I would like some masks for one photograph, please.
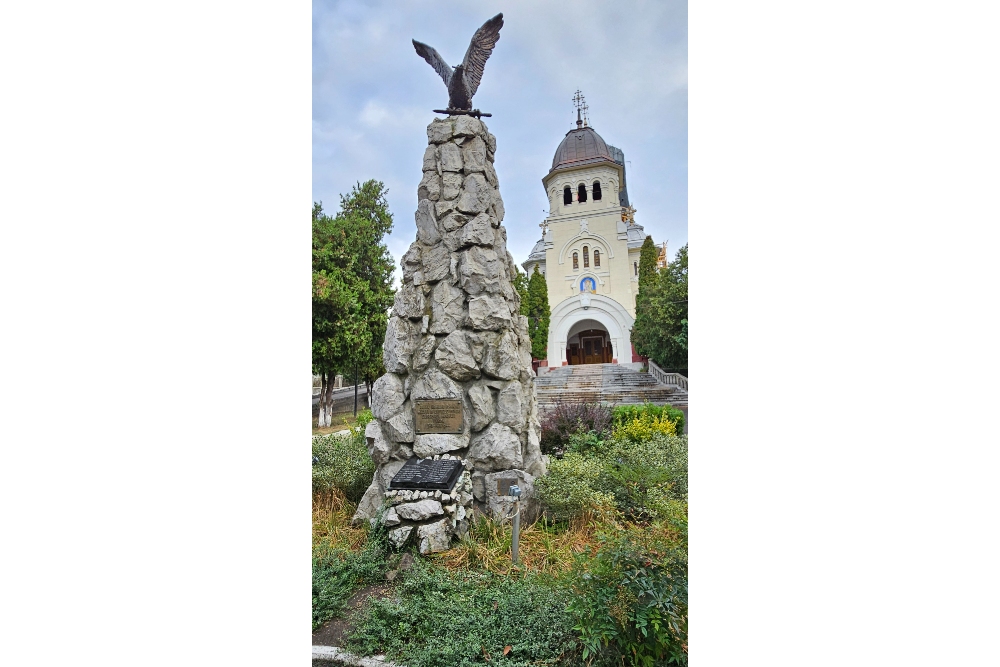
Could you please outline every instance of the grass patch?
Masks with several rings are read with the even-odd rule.
[[[520,577],[509,577],[466,571],[451,572],[418,559],[404,578],[396,598],[374,602],[364,613],[347,642],[347,649],[362,655],[384,652],[391,659],[411,667],[469,667],[476,665],[501,663],[512,667],[578,665],[581,647],[573,631],[573,618],[567,610],[573,594],[568,586],[547,575],[527,573]]]
[[[326,621],[336,616],[342,611],[351,595],[358,587],[382,580],[386,569],[386,561],[389,551],[387,533],[383,526],[363,529],[364,537],[359,548],[351,549],[352,534],[346,531],[327,534],[317,540],[316,528],[314,524],[312,568],[312,630],[316,629]]]
[[[429,560],[450,570],[474,570],[499,575],[534,573],[558,575],[567,571],[573,564],[575,555],[598,544],[596,535],[599,525],[599,515],[586,513],[567,522],[552,522],[544,518],[528,526],[522,526],[519,539],[519,564],[515,567],[511,561],[512,526],[508,523],[500,523],[479,514],[471,521],[468,535],[448,551],[429,556]],[[610,516],[604,519],[614,521]]]

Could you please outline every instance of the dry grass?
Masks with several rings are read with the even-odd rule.
[[[321,545],[333,547],[342,547],[357,551],[364,543],[367,531],[362,527],[355,528],[350,526],[350,521],[356,510],[356,505],[346,499],[338,489],[331,492],[316,493],[313,495],[312,524],[312,542],[314,548]]]
[[[568,523],[554,524],[542,519],[529,526],[522,526],[519,542],[519,566],[514,566],[511,561],[511,545],[512,527],[510,523],[502,524],[482,516],[472,521],[468,536],[448,551],[430,557],[435,562],[451,570],[471,569],[488,571],[497,574],[505,574],[531,572],[558,575],[571,569],[575,554],[583,552],[587,546],[597,546],[596,534],[599,528],[606,529],[616,525],[612,515],[591,513],[577,518]]]

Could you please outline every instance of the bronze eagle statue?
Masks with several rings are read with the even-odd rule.
[[[486,62],[499,38],[499,32],[503,25],[503,14],[500,13],[483,24],[474,34],[462,63],[454,68],[447,64],[435,49],[416,40],[412,40],[417,54],[424,58],[443,79],[449,93],[448,109],[439,113],[465,113],[471,115],[488,115],[472,110],[471,100],[479,87]]]

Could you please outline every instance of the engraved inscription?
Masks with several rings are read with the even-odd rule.
[[[456,460],[442,460],[420,459],[412,458],[393,476],[388,489],[431,490],[450,491],[454,486],[463,468],[461,462]]]
[[[461,399],[437,399],[435,400],[417,400],[414,407],[415,421],[415,433],[420,434],[443,433],[461,434],[463,430],[463,412]]]

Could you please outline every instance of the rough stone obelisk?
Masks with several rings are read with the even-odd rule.
[[[396,295],[384,342],[385,373],[373,385],[372,408],[375,417],[366,430],[369,452],[378,468],[355,516],[356,523],[374,517],[384,502],[393,506],[383,516],[393,541],[401,546],[414,535],[422,553],[447,549],[453,535],[463,535],[473,510],[501,518],[508,516],[513,499],[505,493],[512,480],[523,490],[522,505],[529,516],[538,511],[533,498],[533,480],[546,472],[539,445],[539,427],[526,317],[519,315],[520,299],[510,282],[516,267],[506,247],[506,231],[502,224],[504,210],[493,165],[496,141],[483,122],[466,114],[435,120],[427,127],[429,144],[425,152],[416,213],[416,240],[402,258],[402,285]],[[410,457],[460,459],[466,468],[452,494],[388,490],[391,479]],[[461,410],[461,420],[448,433],[415,432],[415,411],[423,402],[438,400]]]

